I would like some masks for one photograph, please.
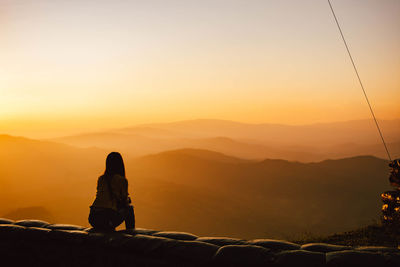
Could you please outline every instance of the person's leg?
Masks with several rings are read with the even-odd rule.
[[[123,214],[114,210],[110,209],[108,215],[108,216],[110,219],[110,223],[114,229],[120,225],[123,222],[124,218]]]
[[[104,232],[110,232],[115,230],[115,227],[113,222],[114,220],[112,212],[111,213],[109,209],[91,209],[89,216],[89,223],[91,224],[95,231]]]
[[[129,205],[125,210],[125,217],[124,215],[125,225],[126,229],[134,229],[135,227],[135,220],[134,209],[132,205]]]
[[[94,229],[95,227],[95,223],[96,225],[95,220],[96,222],[95,216],[95,212],[92,207],[91,209],[90,207],[90,210],[88,220],[90,224]]]
[[[102,210],[93,208],[91,208],[89,216],[89,222],[95,231],[104,231],[106,227],[105,220]]]

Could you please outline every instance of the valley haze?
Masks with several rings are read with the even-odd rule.
[[[95,198],[98,177],[104,173],[106,156],[113,151],[120,152],[124,160],[130,193],[135,209],[137,228],[187,232],[202,236],[227,236],[247,239],[270,238],[293,240],[304,234],[326,235],[359,228],[381,219],[381,193],[391,189],[388,180],[388,158],[370,112],[375,113],[392,159],[400,158],[400,107],[399,102],[400,74],[400,0],[334,0],[330,1],[306,0],[267,1],[263,0],[210,0],[194,1],[176,0],[108,1],[78,0],[0,0],[0,216],[12,219],[41,219],[53,223],[77,224],[88,228],[89,207]],[[343,45],[343,35],[350,49]],[[343,31],[337,31],[339,21]]]
[[[129,187],[136,210],[138,227],[185,231],[202,235],[247,238],[290,238],[309,232],[316,234],[328,234],[352,229],[379,219],[380,202],[379,197],[381,192],[389,189],[387,179],[388,167],[372,121],[366,120],[298,126],[266,124],[250,124],[218,120],[193,120],[161,124],[148,124],[96,133],[90,133],[47,140],[38,140],[6,135],[0,135],[0,170],[1,202],[0,214],[15,219],[30,217],[36,212],[35,218],[89,226],[87,220],[88,210],[95,194],[97,177],[103,172],[105,156],[112,150],[122,151],[125,160]],[[393,153],[398,153],[399,120],[380,121]]]
[[[224,120],[199,119],[197,120],[181,121],[169,123],[141,124],[136,126],[82,134],[51,139],[49,140],[81,147],[95,147],[118,150],[133,156],[141,156],[151,153],[156,153],[173,149],[190,148],[207,149],[242,158],[251,159],[277,158],[295,161],[307,162],[318,161],[330,158],[340,158],[358,155],[372,155],[385,158],[386,156],[373,120],[362,120],[328,123],[322,123],[305,125],[263,124],[251,124]],[[400,119],[395,120],[380,120],[379,122],[391,150],[393,156],[400,155]]]

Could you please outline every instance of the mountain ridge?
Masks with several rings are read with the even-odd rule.
[[[379,215],[381,206],[378,195],[390,187],[386,179],[388,171],[387,160],[366,156],[312,163],[304,163],[273,159],[258,161],[239,160],[219,153],[195,149],[183,149],[147,156],[146,161],[138,157],[123,154],[130,190],[138,216],[138,225],[145,225],[149,227],[168,230],[178,229],[204,235],[212,231],[214,235],[224,235],[249,238],[256,237],[268,237],[285,238],[289,235],[306,231],[311,231],[322,234],[348,230],[368,223]],[[37,143],[34,149],[25,145],[17,138],[6,147],[4,140],[0,154],[0,182],[2,190],[0,201],[8,204],[0,207],[0,214],[6,214],[14,209],[30,206],[39,206],[48,209],[56,220],[76,224],[87,225],[88,209],[95,195],[97,178],[103,173],[106,150],[92,150],[58,145],[50,149],[41,141],[32,141]]]
[[[211,150],[236,157],[248,159],[278,158],[306,162],[313,162],[331,158],[340,158],[358,155],[369,154],[380,157],[386,157],[372,120],[365,120],[297,126],[291,126],[268,124],[248,124],[231,121],[209,120],[202,120],[179,121],[173,123],[147,124],[129,128],[117,129],[106,132],[98,132],[53,139],[52,141],[83,147],[95,147],[116,150],[136,156],[158,153],[164,151],[186,148],[190,148]],[[394,158],[400,155],[400,120],[381,121],[381,126],[384,131],[387,143]]]

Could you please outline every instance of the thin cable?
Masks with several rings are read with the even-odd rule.
[[[328,0],[329,5],[333,15],[338,28],[345,46],[349,56],[355,72],[362,90],[374,120],[378,131],[381,138],[388,157],[390,162],[392,160],[382,133],[374,113],[367,95],[360,77],[356,66],[348,46],[341,28],[333,8],[331,3],[330,0]]]

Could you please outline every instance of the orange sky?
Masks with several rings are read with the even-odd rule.
[[[47,137],[108,128],[129,126],[138,123],[171,121],[200,118],[214,118],[250,122],[265,122],[299,124],[369,118],[369,112],[326,1],[314,0],[292,1],[236,0],[107,1],[25,0],[1,0],[0,8],[0,132],[35,137]],[[383,119],[400,118],[398,96],[400,84],[400,2],[396,0],[332,0],[377,116]]]

